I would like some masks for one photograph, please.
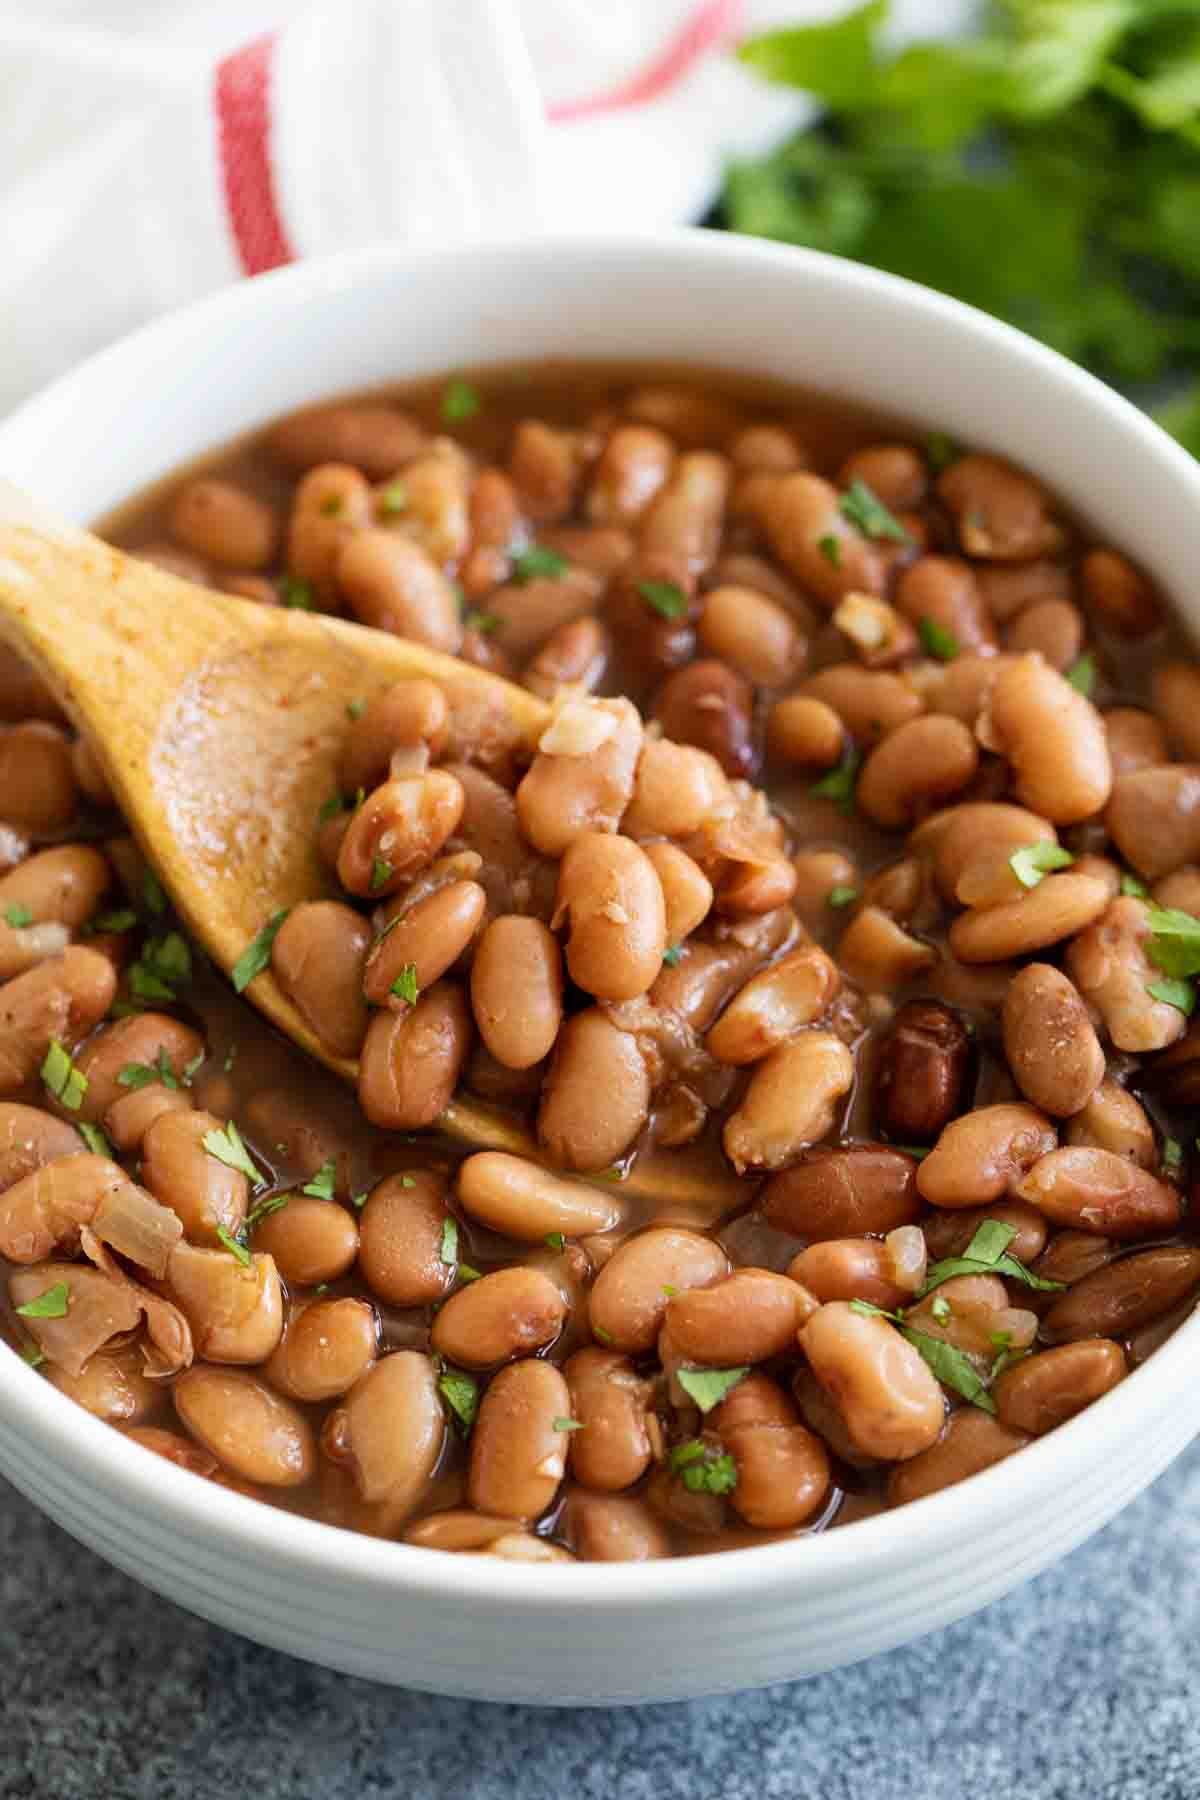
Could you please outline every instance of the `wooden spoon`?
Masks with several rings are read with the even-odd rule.
[[[33,666],[91,747],[134,834],[192,936],[226,974],[276,912],[331,891],[315,847],[318,809],[338,787],[337,768],[351,701],[364,701],[402,677],[420,675],[478,697],[512,723],[524,745],[531,747],[550,716],[548,706],[530,692],[417,643],[326,615],[266,606],[203,589],[42,515],[19,492],[0,481],[0,636]],[[717,1180],[709,1163],[679,1151],[640,1156],[622,1189],[681,1206],[699,1224],[723,1216],[747,1191],[731,1174]],[[458,1097],[440,1118],[439,1127],[464,1144],[539,1157],[538,1149],[514,1119],[471,1098]],[[357,1081],[357,1062],[329,1055],[267,969],[245,990],[262,1012],[293,1041],[349,1082]]]

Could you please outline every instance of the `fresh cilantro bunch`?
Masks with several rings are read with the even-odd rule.
[[[727,172],[720,221],[733,229],[841,254],[930,285],[1012,323],[1111,380],[1128,386],[1187,377],[1185,389],[1157,416],[1190,450],[1200,455],[1200,0],[998,0],[977,36],[954,42],[920,42],[894,54],[887,45],[888,0],[873,0],[829,24],[776,30],[743,43],[740,58],[765,78],[809,91],[829,108],[824,121],[760,161],[734,163]]]

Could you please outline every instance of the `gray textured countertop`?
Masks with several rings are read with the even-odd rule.
[[[731,1698],[617,1711],[572,1713],[441,1700],[326,1672],[219,1632],[158,1599],[82,1550],[0,1482],[0,1800],[447,1800],[965,1800],[1196,1800],[1200,1793],[1200,1444],[1113,1524],[1064,1563],[984,1613],[916,1645],[822,1678]]]

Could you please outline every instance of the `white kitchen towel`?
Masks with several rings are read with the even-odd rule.
[[[543,229],[650,228],[698,217],[716,194],[725,158],[765,150],[807,115],[803,97],[755,80],[730,53],[741,35],[776,24],[812,20],[843,9],[837,0],[310,0],[275,0],[276,28],[217,55],[162,28],[195,0],[165,0],[146,21],[130,16],[130,0],[56,0],[31,23],[7,0],[0,4],[0,412],[75,360],[157,313],[228,283],[305,256],[381,241],[424,245]],[[953,0],[900,0],[905,30],[943,29]]]

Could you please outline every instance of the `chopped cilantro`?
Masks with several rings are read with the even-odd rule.
[[[555,1417],[552,1422],[552,1427],[555,1432],[568,1433],[584,1429],[582,1422],[566,1417]]]
[[[962,1256],[944,1259],[929,1266],[918,1298],[923,1298],[945,1282],[958,1276],[992,1273],[1007,1277],[1039,1291],[1060,1291],[1063,1284],[1038,1277],[1008,1251],[1008,1247],[1016,1233],[1015,1228],[998,1220],[987,1219],[983,1221],[973,1235]]]
[[[248,1232],[253,1231],[262,1220],[287,1206],[291,1198],[291,1193],[285,1192],[265,1198],[249,1210],[246,1217],[244,1229]]]
[[[900,1332],[916,1349],[938,1380],[984,1411],[995,1413],[995,1407],[984,1381],[966,1353],[943,1341],[905,1325],[899,1325]]]
[[[942,661],[950,661],[959,654],[960,646],[958,640],[951,632],[930,616],[922,616],[918,622],[918,635],[923,646],[930,655]]]
[[[405,511],[408,505],[408,494],[403,480],[397,479],[389,483],[379,491],[378,506],[380,513],[386,516],[393,516]]]
[[[669,967],[676,967],[682,958],[682,948],[678,944],[666,948],[663,953],[662,962]]]
[[[499,628],[501,621],[497,615],[470,608],[465,614],[463,620],[464,629],[473,630],[483,636],[491,635]]]
[[[184,1066],[181,1077],[182,1083],[185,1087],[190,1087],[196,1074],[205,1060],[206,1052],[202,1047]]]
[[[719,1495],[733,1491],[737,1484],[736,1466],[732,1457],[700,1439],[692,1439],[671,1449],[668,1461],[669,1470],[678,1475],[685,1488],[694,1493],[709,1492]]]
[[[60,1281],[49,1288],[36,1298],[15,1308],[17,1314],[24,1317],[44,1319],[60,1319],[67,1315],[70,1296],[66,1281]]]
[[[935,1295],[931,1303],[931,1314],[936,1322],[943,1325],[947,1323],[951,1317],[951,1308],[949,1303],[942,1295]]]
[[[376,854],[373,859],[369,885],[370,892],[375,893],[382,889],[388,883],[394,872],[392,864]]]
[[[660,615],[668,620],[686,616],[688,609],[688,600],[682,590],[674,583],[651,580],[640,580],[636,585],[639,596]]]
[[[246,1267],[251,1267],[251,1255],[247,1248],[222,1224],[217,1224],[216,1229],[216,1234],[220,1241],[239,1263]]]
[[[1008,859],[1013,872],[1025,888],[1035,888],[1048,872],[1070,866],[1074,861],[1073,855],[1062,847],[1053,843],[1042,841],[1017,849]]]
[[[479,1399],[478,1384],[474,1376],[455,1370],[443,1369],[438,1378],[437,1387],[464,1435],[471,1430],[477,1413]]]
[[[9,926],[15,929],[21,929],[33,924],[33,915],[29,908],[21,904],[13,903],[5,908],[4,917]]]
[[[1184,1152],[1182,1142],[1168,1137],[1163,1143],[1162,1156],[1163,1167],[1165,1172],[1174,1177],[1179,1175],[1182,1171],[1184,1159]]]
[[[817,547],[820,552],[834,568],[841,568],[841,548],[839,538],[835,535],[830,533],[821,536],[817,541]]]
[[[321,515],[330,517],[335,516],[341,512],[343,504],[343,498],[341,494],[335,493],[330,493],[322,499],[319,509]]]
[[[896,1145],[892,1147],[900,1153],[908,1156],[919,1162],[930,1154],[929,1148],[906,1145]]]
[[[41,1077],[51,1094],[60,1100],[64,1107],[72,1111],[78,1111],[88,1087],[87,1077],[76,1067],[71,1056],[59,1039],[52,1038],[40,1071]]]
[[[951,437],[941,432],[932,432],[927,437],[925,447],[926,458],[932,470],[939,474],[962,457],[963,451]]]
[[[143,897],[148,910],[155,916],[161,916],[166,912],[168,903],[166,894],[159,879],[154,871],[148,867],[143,871],[142,886]]]
[[[113,1147],[102,1129],[92,1124],[81,1121],[77,1127],[89,1150],[94,1154],[110,1158],[114,1155]]]
[[[1065,678],[1071,687],[1086,697],[1090,696],[1096,673],[1095,657],[1090,653],[1085,653],[1078,658],[1066,672]]]
[[[1123,872],[1120,879],[1120,891],[1123,896],[1145,899],[1149,891],[1145,883],[1131,873]]]
[[[323,824],[340,815],[346,808],[345,798],[340,791],[335,791],[321,806],[317,815],[318,824]]]
[[[512,579],[521,585],[537,577],[557,577],[562,575],[569,566],[566,558],[552,549],[535,544],[512,557]]]
[[[416,965],[412,963],[405,963],[389,988],[390,993],[410,1005],[415,1005],[419,994]]]
[[[593,1337],[598,1341],[609,1346],[614,1342],[611,1333],[605,1329],[597,1325],[593,1324],[591,1328]]]
[[[469,1284],[482,1278],[482,1272],[470,1265],[459,1263],[458,1268],[458,1277],[463,1284]]]
[[[329,1200],[334,1196],[336,1181],[336,1166],[334,1158],[325,1161],[308,1182],[303,1185],[301,1192],[312,1197]]]
[[[449,423],[463,422],[478,413],[482,404],[482,399],[477,389],[459,377],[447,383],[441,398],[441,413],[443,420]]]
[[[563,1251],[565,1247],[565,1237],[561,1231],[554,1231],[546,1234],[543,1241],[550,1250],[557,1252]]]
[[[809,791],[811,795],[832,800],[847,817],[854,811],[857,780],[863,759],[860,751],[853,748],[839,765],[810,787]]]
[[[827,902],[830,907],[837,909],[846,907],[855,903],[859,897],[859,890],[851,886],[841,885],[836,885],[828,891]]]
[[[1168,975],[1188,979],[1200,973],[1200,919],[1179,909],[1162,908],[1150,903],[1147,908],[1147,922],[1153,938],[1148,951],[1152,961]]]
[[[315,609],[315,593],[311,582],[285,574],[278,584],[281,604],[286,608],[311,611]]]
[[[21,1358],[29,1367],[34,1368],[40,1367],[47,1359],[44,1353],[35,1344],[27,1344],[19,1352]]]
[[[860,479],[855,479],[839,500],[839,509],[844,517],[857,527],[866,537],[873,539],[887,539],[906,545],[912,545],[912,537],[868,485]]]
[[[203,1146],[213,1156],[227,1166],[244,1173],[256,1185],[263,1185],[264,1179],[249,1154],[235,1124],[230,1120],[224,1128],[209,1130],[202,1139]]]
[[[269,966],[273,944],[277,935],[288,915],[290,909],[285,908],[276,912],[251,942],[235,963],[231,972],[231,979],[235,992],[242,993],[250,983]]]
[[[123,908],[102,913],[90,922],[87,928],[89,934],[108,933],[118,934],[133,929],[137,922],[137,917],[133,909]]]
[[[350,720],[355,721],[362,717],[366,709],[366,700],[356,697],[346,703],[346,714]]]
[[[232,1071],[238,1054],[238,1046],[235,1041],[228,1048],[222,1064],[223,1072],[228,1073]]]
[[[161,1080],[159,1072],[149,1064],[141,1063],[130,1063],[123,1066],[117,1076],[118,1084],[131,1090],[136,1091]],[[173,1076],[167,1085],[176,1086]]]
[[[706,1413],[719,1404],[749,1371],[747,1366],[728,1369],[708,1369],[680,1368],[677,1372],[678,1383],[701,1410]]]
[[[410,1174],[405,1174],[400,1177],[400,1186],[404,1189],[411,1189],[416,1187],[416,1178]]]
[[[1183,978],[1165,977],[1160,980],[1146,984],[1147,991],[1155,1000],[1174,1006],[1188,1017],[1195,1009],[1196,997],[1194,983]]]
[[[191,953],[187,942],[179,932],[172,931],[159,938],[150,938],[143,945],[140,957],[129,970],[129,984],[131,992],[141,999],[155,999],[171,1002],[177,999],[177,989],[190,983],[193,971]]]
[[[440,1259],[443,1264],[452,1267],[458,1264],[458,1223],[453,1217],[447,1216],[443,1224],[440,1252]]]

